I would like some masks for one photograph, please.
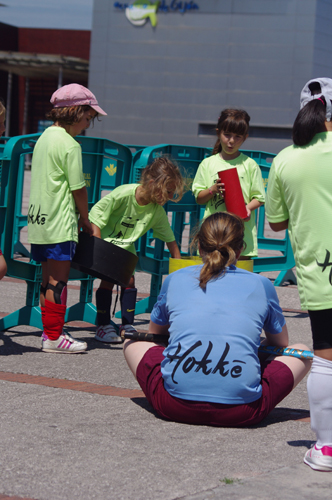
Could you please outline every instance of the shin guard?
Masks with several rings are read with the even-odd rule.
[[[120,301],[121,307],[122,325],[130,324],[134,324],[135,310],[137,294],[137,288],[122,288],[121,290]]]
[[[64,281],[59,281],[55,286],[49,283],[48,284],[46,288],[48,290],[52,290],[55,304],[57,304],[66,305],[67,301],[67,283],[63,282]]]
[[[96,292],[96,296],[97,318],[97,326],[107,325],[110,324],[111,319],[110,315],[110,311],[112,300],[112,290],[104,288],[99,288]]]

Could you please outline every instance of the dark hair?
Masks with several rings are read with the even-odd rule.
[[[184,187],[184,180],[180,172],[179,167],[168,158],[164,156],[157,158],[149,165],[144,168],[141,175],[141,181],[140,181],[144,195],[153,203],[160,203],[165,204],[169,199],[168,191],[174,191],[175,197],[172,201],[179,202],[183,195]],[[152,179],[153,183],[149,184]]]
[[[292,136],[294,144],[298,146],[304,146],[311,142],[314,136],[318,133],[326,131],[325,123],[326,117],[326,104],[324,96],[322,96],[318,99],[314,99],[306,104],[299,112],[294,122]]]
[[[84,113],[93,109],[88,105],[80,105],[76,106],[61,107],[53,108],[48,114],[47,112],[46,118],[54,122],[59,122],[60,125],[72,125],[79,122],[83,117]],[[92,121],[93,123],[94,119],[93,117]]]
[[[218,277],[225,273],[227,267],[235,263],[237,259],[237,253],[241,250],[244,245],[244,224],[242,219],[236,215],[225,212],[216,212],[203,220],[200,228],[194,237],[191,246],[192,249],[199,248],[202,258],[204,264],[199,277],[199,286],[204,290],[209,281]]]
[[[221,112],[216,128],[216,132],[218,138],[213,149],[212,156],[218,153],[221,151],[220,134],[222,131],[227,133],[232,133],[245,136],[248,134],[249,128],[250,117],[246,111],[239,109],[225,109]]]

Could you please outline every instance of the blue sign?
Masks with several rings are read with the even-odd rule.
[[[188,11],[199,10],[199,6],[193,1],[181,1],[173,0],[167,4],[168,3],[164,0],[159,3],[158,12],[177,12],[184,13]]]
[[[189,11],[195,11],[199,10],[199,6],[193,1],[184,1],[174,0],[167,2],[163,0],[158,3],[157,12],[161,12],[165,13],[172,12],[178,12],[183,14]],[[124,10],[132,8],[135,2],[130,4],[125,2],[115,2],[114,5],[115,9]],[[146,1],[146,8],[150,7],[151,3]],[[141,3],[144,4],[144,2]]]

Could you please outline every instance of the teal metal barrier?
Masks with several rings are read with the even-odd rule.
[[[134,154],[139,151],[145,149],[147,146],[131,144],[126,144],[125,146],[129,148],[133,154]]]
[[[211,154],[211,149],[207,148],[191,146],[187,146],[164,144],[160,144],[137,151],[133,165],[131,177],[131,182],[139,182],[142,169],[156,158],[162,156],[167,155],[178,164],[184,177],[193,180],[198,166],[202,160]]]
[[[1,138],[0,136],[0,160],[2,159],[3,153],[5,146],[6,143],[9,139],[9,137],[6,137],[2,136]],[[1,166],[0,164],[0,168],[1,170]]]
[[[27,216],[22,213],[23,180],[27,161],[31,156],[35,144],[40,134],[16,137],[9,140],[3,149],[3,160],[0,172],[0,241],[8,266],[8,276],[25,280],[27,284],[26,306],[0,320],[0,329],[7,329],[22,323],[41,328],[41,319],[39,305],[39,288],[41,280],[41,266],[32,260],[26,261],[30,256],[28,249],[20,242],[20,232],[27,223]],[[193,179],[197,169],[202,160],[211,154],[210,148],[164,144],[145,148],[141,146],[130,145],[124,146],[105,139],[85,137],[77,137],[82,148],[84,177],[87,185],[89,210],[100,199],[103,191],[110,191],[120,185],[130,182],[138,182],[143,168],[158,156],[167,155],[178,163],[183,176],[188,179],[188,185]],[[151,231],[135,243],[139,260],[136,270],[151,273],[150,297],[137,302],[135,314],[150,313],[157,298],[162,282],[163,275],[168,274],[169,253],[162,241],[154,240]],[[257,212],[258,244],[259,249],[278,251],[281,255],[270,257],[259,257],[254,260],[254,272],[280,271],[275,283],[276,287],[287,280],[297,283],[292,269],[295,263],[287,231],[284,239],[268,238],[264,235],[265,221],[265,209],[263,205]],[[204,207],[197,205],[192,192],[188,191],[179,203],[169,202],[165,205],[176,240],[183,256],[189,255],[189,249],[184,249],[183,240],[184,229],[188,229],[189,235],[203,215]],[[77,280],[81,281],[79,302],[66,310],[66,321],[81,320],[95,324],[96,314],[95,307],[92,303],[93,277],[71,269],[70,280]],[[270,166],[275,155],[262,151],[242,151],[256,160],[260,167],[266,188]],[[133,157],[130,147],[135,150]],[[121,317],[118,312],[115,317]]]
[[[18,227],[23,227],[21,210],[24,173],[24,163],[26,155],[30,154],[39,135],[34,135],[27,138],[11,138],[7,143],[3,151],[1,175],[0,205],[1,221],[0,234],[1,232],[1,247],[7,263],[7,275],[16,278],[25,280],[27,284],[26,303],[24,307],[5,317],[0,320],[0,329],[3,330],[21,324],[27,324],[42,328],[40,308],[38,307],[39,299],[39,287],[42,277],[41,266],[33,261],[27,262],[16,259],[14,257],[18,242],[17,236],[19,232]]]
[[[131,176],[131,182],[139,182],[142,170],[156,158],[160,156],[167,155],[178,164],[182,175],[187,181],[187,191],[179,203],[170,202],[165,205],[165,209],[171,216],[171,226],[175,235],[176,240],[180,248],[182,248],[182,238],[183,230],[187,225],[192,230],[204,213],[204,207],[197,205],[195,198],[190,189],[199,164],[207,157],[211,155],[211,149],[191,146],[184,146],[176,145],[163,144],[155,146],[149,147],[136,153],[133,159],[133,166]],[[153,252],[154,246],[150,244],[153,240],[152,231],[149,231],[146,243],[149,247],[150,253]],[[139,242],[137,248],[139,251],[142,245]],[[168,255],[168,250],[165,254]]]
[[[139,182],[142,170],[156,158],[160,156],[167,155],[179,165],[182,175],[188,179],[188,185],[190,185],[202,160],[211,155],[212,150],[209,148],[164,144],[139,149],[134,155],[131,176],[131,182]],[[157,299],[162,282],[163,275],[168,274],[168,267],[169,253],[163,242],[153,239],[152,230],[136,243],[136,248],[139,259],[136,269],[151,274],[150,296],[138,302],[135,310],[135,314],[149,313]],[[256,215],[257,219],[258,249],[281,252],[278,256],[258,257],[254,259],[254,272],[281,271],[275,281],[275,286],[280,286],[286,279],[296,284],[296,278],[292,270],[295,264],[287,230],[283,239],[265,237],[264,233],[265,227],[265,207],[261,206]],[[189,226],[189,234],[203,215],[205,207],[197,205],[193,194],[189,190],[178,204],[169,201],[164,207],[171,220],[171,226],[173,230],[182,255],[189,255],[189,250],[184,251],[182,243],[183,232],[186,226]],[[269,170],[275,155],[267,152],[243,150],[241,151],[255,160],[261,168],[265,189],[267,186]],[[120,313],[116,313],[116,317],[120,318]]]
[[[270,238],[265,236],[265,207],[263,204],[257,211],[258,218],[257,225],[258,248],[261,250],[275,251],[280,252],[280,255],[274,256],[258,257],[253,259],[254,271],[256,273],[276,271],[280,271],[274,282],[274,286],[281,286],[286,280],[296,285],[297,281],[293,269],[295,265],[295,261],[290,242],[288,231],[285,231],[285,238]],[[255,151],[241,151],[251,157],[257,162],[260,167],[262,174],[265,189],[267,189],[269,172],[273,159],[276,155],[268,153]]]
[[[153,239],[151,230],[136,243],[136,249],[139,260],[135,270],[151,273],[150,296],[136,303],[135,315],[151,312],[160,290],[163,275],[168,274],[169,251],[164,249],[165,245],[162,241]],[[193,179],[199,164],[204,158],[210,155],[210,149],[190,146],[162,144],[155,146],[151,146],[136,152],[133,159],[133,165],[131,175],[131,182],[139,182],[142,170],[157,157],[167,155],[179,165],[182,175],[190,181]],[[171,226],[180,249],[182,248],[182,240],[184,227],[189,226],[190,232],[198,222],[202,213],[202,208],[197,204],[191,191],[188,191],[179,203],[170,202],[165,205],[165,209],[171,219]],[[115,316],[120,319],[121,315],[119,311]]]
[[[8,267],[7,275],[14,278],[25,280],[27,284],[26,305],[13,313],[0,319],[0,330],[4,330],[21,324],[25,324],[42,329],[41,316],[39,305],[39,290],[42,277],[41,265],[31,260],[27,260],[30,256],[28,249],[20,242],[20,232],[27,223],[27,216],[22,213],[22,202],[25,166],[26,160],[33,152],[34,145],[41,134],[31,134],[33,135],[14,137],[9,140],[4,148],[2,162],[0,192],[0,242]],[[109,191],[122,184],[128,183],[132,164],[132,153],[126,146],[103,139],[80,136],[76,138],[82,148],[83,170],[88,192],[88,203],[90,208],[100,199],[103,191]],[[93,277],[72,269],[70,273],[70,280],[77,280],[81,282],[79,303],[67,308],[65,321],[80,320],[95,324],[96,310],[92,303],[93,283]]]

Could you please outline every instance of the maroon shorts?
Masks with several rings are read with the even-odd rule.
[[[146,352],[138,366],[136,374],[139,383],[147,399],[159,415],[168,420],[185,423],[229,427],[239,427],[257,424],[272,411],[272,409],[290,393],[294,384],[294,377],[289,367],[282,363],[274,360],[261,362],[262,384],[262,396],[257,400],[251,403],[234,405],[184,400],[170,395],[165,389],[161,372],[161,363],[163,359],[164,346],[157,346],[151,348]]]
[[[0,250],[0,256],[3,255],[1,249]]]

